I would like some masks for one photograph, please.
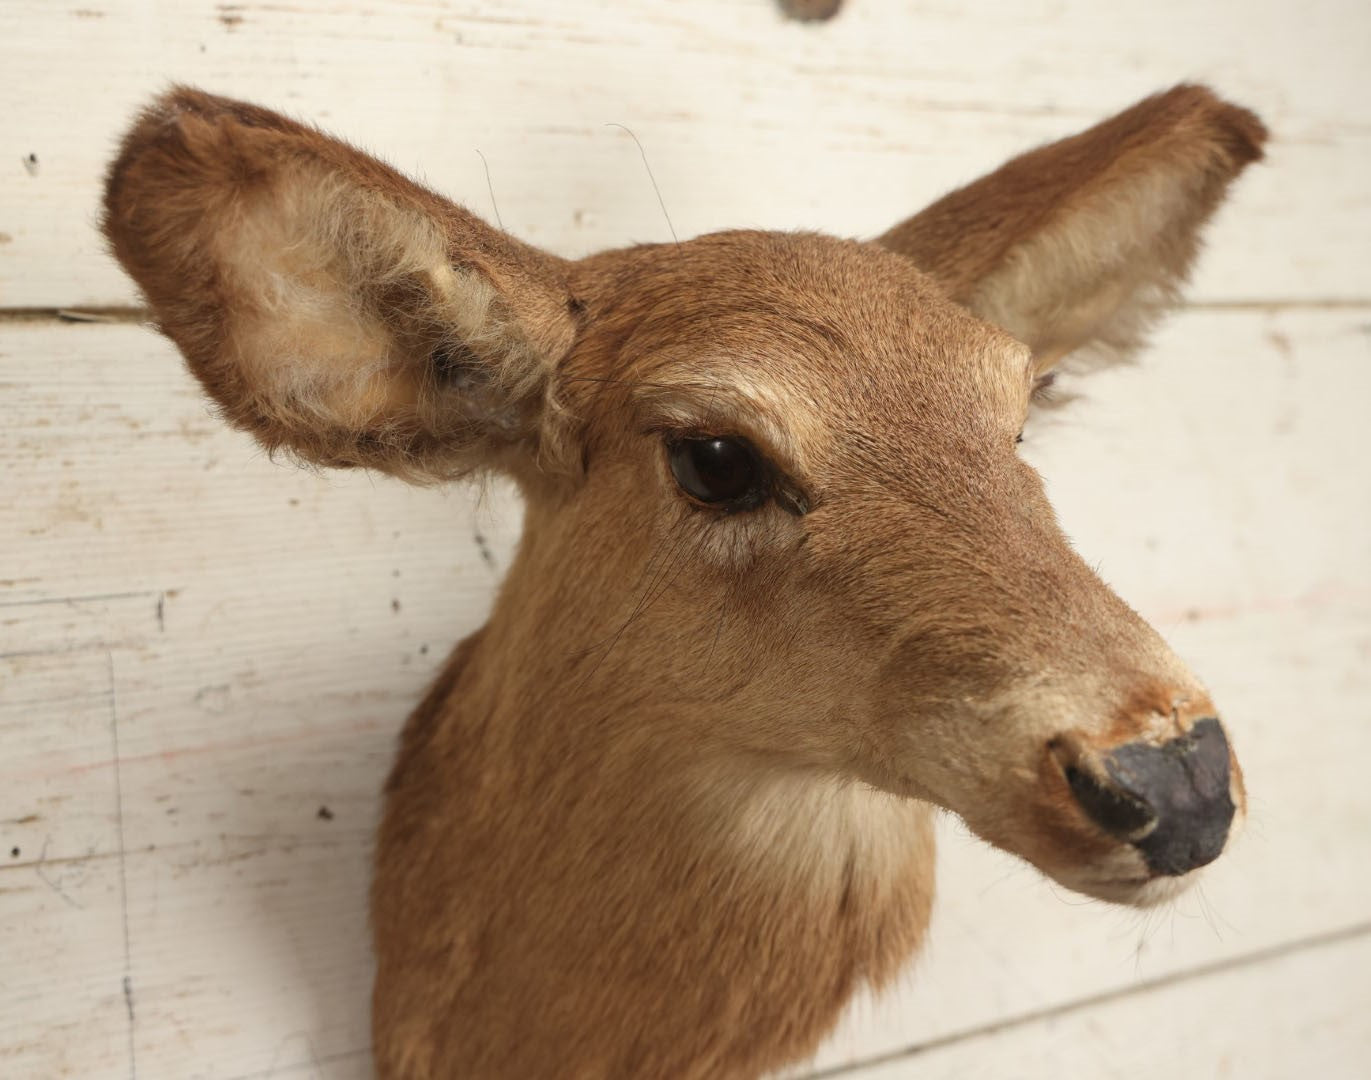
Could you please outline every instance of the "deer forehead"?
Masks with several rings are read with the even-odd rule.
[[[576,284],[592,299],[592,328],[563,369],[564,391],[603,424],[635,424],[638,429],[738,433],[752,438],[802,471],[843,455],[843,448],[861,445],[899,456],[919,445],[999,434],[1021,424],[1033,383],[1029,350],[1002,331],[966,313],[906,260],[872,245],[809,234],[737,232],[708,235],[681,245],[634,249],[587,259],[589,274]]]

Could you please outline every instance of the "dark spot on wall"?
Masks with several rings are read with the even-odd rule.
[[[17,858],[21,855],[21,850],[18,846],[12,847],[12,848],[10,853],[12,857]]]
[[[30,177],[39,175],[39,160],[37,154],[31,152],[22,159],[24,167]]]
[[[474,529],[473,538],[483,562],[493,571],[498,571],[498,567],[493,553],[485,536],[479,529]]]
[[[393,598],[391,602],[391,608],[393,612],[398,614],[401,610],[401,604],[398,598]]]
[[[335,815],[331,809],[325,805],[321,805],[318,810],[316,815],[318,819],[326,821],[332,821]]]
[[[795,20],[804,22],[825,21],[836,15],[842,6],[842,0],[779,0],[780,6],[786,15]]]

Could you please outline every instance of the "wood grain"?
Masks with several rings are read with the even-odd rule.
[[[1363,975],[1371,961],[1371,932],[1331,936],[1289,953],[1261,957],[1252,964],[1222,968],[1179,983],[1166,983],[1095,1004],[899,1055],[883,1063],[829,1074],[853,1080],[893,1080],[914,1076],[924,1080],[962,1080],[1029,1074],[1004,1070],[1016,1067],[1039,1077],[1081,1072],[1127,1080],[1151,1080],[1156,1077],[1241,1077],[1247,1080],[1279,1080],[1298,1075],[1314,1075],[1331,1080],[1361,1080],[1371,1059],[1371,1026],[1364,1019],[1371,1010],[1371,983]],[[1331,1013],[1327,1007],[1330,983],[1344,989],[1344,1008]]]
[[[382,14],[352,0],[326,4],[102,3],[77,8],[33,0],[11,0],[0,12],[6,76],[0,95],[8,179],[0,198],[0,307],[125,305],[135,298],[91,231],[103,168],[132,111],[171,79],[254,99],[329,127],[429,181],[485,216],[495,217],[480,153],[485,154],[501,220],[522,238],[568,255],[670,236],[635,146],[615,124],[626,125],[642,140],[680,236],[733,227],[816,228],[841,234],[876,235],[931,199],[1028,146],[1066,134],[1181,79],[1204,79],[1262,114],[1276,133],[1268,165],[1244,179],[1233,206],[1218,222],[1193,295],[1201,300],[1371,299],[1364,178],[1371,166],[1370,8],[1356,0],[1196,3],[1168,0],[1122,10],[1079,0],[1034,4],[974,3],[936,6],[862,0],[821,25],[792,22],[769,0],[693,0],[689,3],[552,4],[545,0],[392,4]]]
[[[330,125],[493,217],[481,149],[506,227],[564,254],[670,235],[625,124],[641,139],[679,234],[750,224],[870,234],[1025,145],[1062,134],[1179,77],[1205,78],[1266,115],[1278,139],[1217,224],[1189,309],[1165,329],[1140,364],[1067,380],[1068,403],[1034,420],[1025,445],[1077,545],[1209,682],[1244,760],[1253,816],[1238,846],[1176,907],[1145,917],[1079,901],[942,822],[941,892],[929,948],[893,995],[857,1003],[811,1069],[842,1069],[927,1046],[855,1076],[1213,1076],[1360,1075],[1368,1059],[1366,939],[1336,935],[1365,924],[1371,833],[1371,491],[1365,460],[1365,403],[1371,396],[1368,7],[1352,2],[1112,5],[918,5],[852,0],[827,24],[789,23],[773,2],[410,4],[49,4],[14,0],[0,9],[0,133],[11,175],[0,188],[0,1006],[0,1077],[367,1077],[368,952],[365,906],[372,824],[395,730],[450,645],[482,621],[518,533],[520,509],[507,489],[418,491],[369,475],[318,474],[272,463],[213,417],[168,345],[138,325],[69,324],[16,309],[129,305],[137,299],[102,252],[93,225],[101,168],[130,110],[171,78],[256,98]]]

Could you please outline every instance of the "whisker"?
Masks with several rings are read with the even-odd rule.
[[[718,620],[715,633],[706,660],[705,668],[709,668],[720,638],[726,615],[726,608],[731,596],[733,586],[729,584],[725,588],[724,596],[720,603]]]
[[[675,578],[674,573],[664,585],[658,586],[665,578],[673,556],[684,544],[688,535],[682,532],[664,560],[655,579],[650,583],[632,612],[614,635],[605,651],[582,679],[579,686],[584,686],[594,675],[609,656],[630,625],[658,598],[665,592]]]
[[[504,229],[503,224],[494,193],[490,170],[487,159],[480,149],[474,150],[482,160],[485,172],[489,194],[497,224],[502,231]]]
[[[634,593],[652,577],[659,557],[663,554],[673,539],[673,535],[668,532],[658,540],[651,554],[645,563],[637,581],[631,591]],[[581,659],[614,640],[616,634],[609,634],[570,654],[572,659]],[[652,587],[648,584],[643,594]]]
[[[644,165],[675,244],[679,247],[680,242],[668,213],[658,185],[647,157],[644,147],[634,132],[621,123],[609,122],[605,126],[620,128],[632,138],[639,150]]]
[[[1226,919],[1208,896],[1201,881],[1199,885],[1199,894],[1206,916],[1218,940],[1224,940],[1222,927],[1226,926],[1230,932],[1237,933],[1237,929],[1230,921]]]

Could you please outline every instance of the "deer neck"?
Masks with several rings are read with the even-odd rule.
[[[718,718],[663,695],[607,692],[566,679],[567,652],[534,631],[556,618],[507,588],[486,627],[462,645],[407,727],[388,792],[373,903],[379,938],[417,924],[431,928],[419,943],[459,959],[440,989],[452,1015],[518,1017],[541,1026],[548,1046],[585,1048],[586,1060],[550,1062],[519,1057],[525,1044],[497,1046],[500,1072],[510,1075],[621,1073],[709,1078],[752,1076],[812,1052],[857,986],[887,984],[915,949],[927,924],[932,897],[933,851],[929,808],[834,775],[752,755],[697,735]],[[406,1016],[401,984],[378,983],[378,998]],[[651,1059],[604,1066],[641,1046],[650,1047]],[[429,956],[421,950],[389,970],[410,970]]]
[[[728,702],[665,700],[606,678],[584,677],[587,665],[574,646],[561,647],[533,630],[554,620],[550,615],[501,602],[467,654],[449,702],[455,732],[494,797],[521,814],[543,819],[522,827],[561,831],[577,828],[626,858],[644,858],[643,843],[657,852],[693,850],[709,862],[829,900],[851,887],[851,876],[890,881],[931,860],[930,807],[837,773],[754,752],[710,734],[727,727]]]

